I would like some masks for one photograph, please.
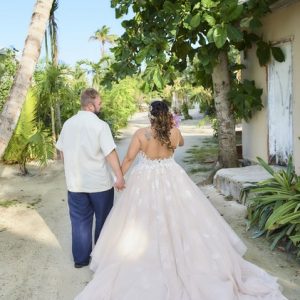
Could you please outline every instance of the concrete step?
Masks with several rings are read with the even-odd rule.
[[[240,198],[240,193],[243,188],[260,181],[265,180],[272,177],[266,170],[259,165],[253,165],[251,166],[236,168],[220,169],[214,177],[213,183],[217,190],[226,197],[230,199],[233,199],[239,202],[243,202]]]

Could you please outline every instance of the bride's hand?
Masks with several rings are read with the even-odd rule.
[[[125,185],[125,181],[123,175],[122,177],[116,178],[114,185],[114,187],[115,187],[117,191],[123,190],[126,186]]]

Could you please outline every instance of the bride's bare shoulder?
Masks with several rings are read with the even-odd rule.
[[[146,128],[141,128],[136,130],[135,135],[139,136],[143,136],[149,131],[149,127],[144,127]]]
[[[174,127],[171,129],[171,135],[174,134],[172,135],[177,135],[181,132],[180,131],[178,128]]]
[[[137,129],[134,134],[134,137],[139,139],[140,140],[144,137],[147,131],[146,128],[139,128],[141,129]]]
[[[137,136],[145,135],[143,134],[146,132],[146,128],[140,128],[136,130],[134,134]]]

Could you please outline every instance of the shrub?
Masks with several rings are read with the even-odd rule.
[[[272,178],[259,182],[252,186],[246,188],[241,192],[244,197],[247,193],[252,192],[249,198],[248,211],[249,227],[253,227],[257,228],[256,237],[265,234],[272,242],[271,248],[274,249],[279,243],[284,245],[286,251],[294,249],[298,257],[300,256],[300,177],[295,172],[291,156],[288,160],[287,168],[275,171],[264,161],[258,157],[259,164],[272,175]]]

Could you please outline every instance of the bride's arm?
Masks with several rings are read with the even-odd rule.
[[[178,146],[183,146],[184,144],[184,140],[182,135],[180,131],[181,130],[177,130],[179,131],[179,139]]]
[[[127,153],[122,163],[122,165],[121,167],[123,175],[127,172],[135,158],[140,149],[140,142],[138,136],[138,132],[136,132],[133,137],[131,141],[130,145],[127,151]]]

